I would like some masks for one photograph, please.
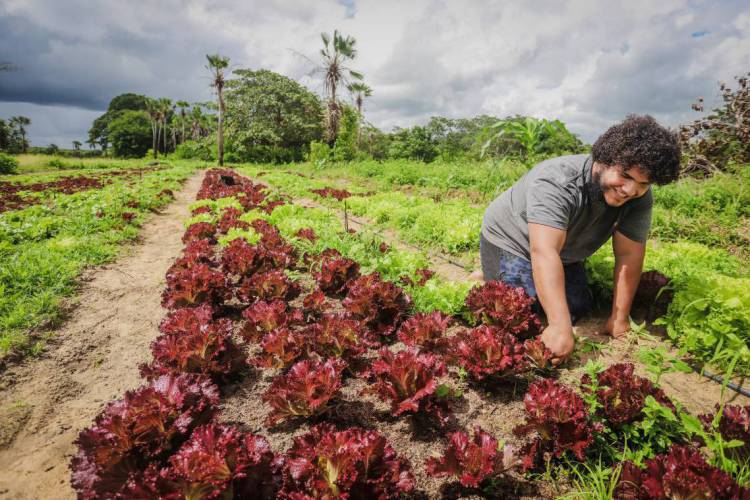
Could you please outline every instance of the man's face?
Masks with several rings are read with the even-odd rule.
[[[642,196],[648,191],[650,184],[648,177],[640,167],[636,166],[632,167],[625,172],[620,165],[610,166],[602,165],[598,173],[598,181],[605,201],[609,206],[618,207],[630,200]]]

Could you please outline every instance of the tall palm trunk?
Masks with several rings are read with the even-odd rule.
[[[218,85],[217,89],[219,104],[219,106],[217,136],[218,156],[218,160],[219,166],[224,166],[224,148],[223,125],[223,120],[225,109],[225,105],[223,97],[223,85]]]

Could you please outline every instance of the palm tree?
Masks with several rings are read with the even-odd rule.
[[[347,88],[354,98],[358,114],[360,126],[364,120],[362,110],[364,98],[372,96],[372,89],[363,82],[353,82],[347,86]],[[357,131],[357,142],[359,143],[361,136],[361,125]]]
[[[163,154],[167,154],[167,123],[173,111],[172,101],[168,98],[160,98],[157,102],[157,109],[159,124],[159,129],[162,133],[163,141],[162,140]],[[157,147],[159,141],[157,136]]]
[[[72,143],[76,151],[80,151],[82,144],[80,141],[76,140],[75,139]]]
[[[364,76],[345,65],[347,61],[352,60],[356,57],[356,40],[350,36],[343,36],[335,29],[332,40],[328,33],[321,33],[321,38],[325,47],[320,52],[322,59],[322,64],[320,68],[324,74],[324,83],[328,96],[328,110],[326,124],[329,145],[333,146],[337,137],[341,112],[336,95],[337,90],[341,84],[349,84],[349,77],[360,81]]]
[[[180,122],[181,128],[180,141],[181,143],[185,141],[185,136],[186,114],[186,109],[190,107],[190,103],[182,100],[177,100],[176,105],[180,110]]]
[[[224,160],[223,115],[225,111],[225,107],[223,95],[223,90],[226,83],[225,76],[225,71],[229,65],[229,58],[216,54],[211,55],[206,55],[208,62],[207,69],[210,71],[212,80],[211,85],[217,92],[218,100],[218,125],[217,132],[218,162],[219,166],[223,166]]]
[[[152,132],[152,153],[154,159],[158,158],[158,131],[159,115],[157,102],[155,99],[147,97],[145,102],[146,104],[146,110],[150,121]]]
[[[12,128],[16,129],[16,132],[20,135],[21,141],[21,149],[23,153],[26,153],[28,145],[26,138],[26,127],[30,125],[31,121],[28,117],[22,116],[15,116],[10,118],[9,122]]]

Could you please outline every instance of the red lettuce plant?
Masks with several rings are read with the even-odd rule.
[[[341,386],[341,372],[346,366],[344,361],[329,359],[324,362],[319,362],[308,360],[301,361],[292,366],[287,374],[277,376],[263,396],[263,400],[271,406],[272,410],[266,421],[267,426],[274,426],[278,421],[298,416],[308,417],[322,413],[327,407],[327,403],[336,395]]]
[[[197,239],[188,243],[183,251],[183,257],[196,263],[212,264],[215,254],[214,247],[209,239]]]
[[[191,375],[170,376],[161,377],[136,390],[126,392],[123,399],[110,403],[96,419],[93,426],[82,431],[75,443],[79,449],[71,461],[71,484],[81,498],[117,498],[131,488],[133,481],[139,481],[149,462],[160,460],[176,449],[189,436],[193,429],[211,418],[219,401],[218,389],[207,378]]]
[[[289,366],[306,353],[306,348],[307,344],[305,338],[297,332],[293,332],[284,326],[264,335],[261,344],[263,351],[260,355],[252,360],[253,364],[259,367],[268,368],[284,368]]]
[[[371,329],[378,334],[385,336],[392,334],[408,310],[411,304],[411,298],[399,287],[390,282],[383,281],[378,272],[362,276],[350,283],[348,296],[342,301],[342,305],[351,313],[364,320]]]
[[[750,405],[746,406],[734,405],[725,405],[718,422],[718,430],[721,435],[726,441],[739,440],[743,442],[744,446],[731,449],[732,453],[743,455],[750,455]],[[699,417],[709,432],[713,430],[714,415],[709,413]],[[717,413],[721,407],[717,403],[716,409]]]
[[[417,313],[412,317],[402,323],[397,333],[398,338],[405,344],[410,347],[416,347],[426,351],[441,353],[445,352],[448,346],[448,340],[445,336],[445,333],[452,320],[451,317],[446,315],[439,311],[434,311],[430,313]]]
[[[235,238],[226,247],[223,251],[221,259],[222,264],[222,268],[225,273],[240,276],[247,276],[255,272],[258,268],[259,252],[258,247],[252,245],[243,238]]]
[[[311,342],[312,349],[323,357],[343,358],[349,360],[363,353],[368,344],[365,338],[361,338],[360,333],[364,328],[360,321],[339,313],[340,314],[325,314],[315,323],[307,327],[304,334]]]
[[[645,461],[645,468],[641,469],[631,462],[624,463],[614,497],[620,499],[634,500],[661,499],[738,499],[748,498],[750,491],[740,487],[730,476],[716,467],[709,465],[697,449],[691,447],[673,444],[668,453]]]
[[[524,399],[526,414],[526,422],[513,431],[519,435],[526,435],[531,432],[537,432],[537,438],[525,449],[522,464],[524,470],[530,470],[541,463],[541,455],[548,450],[555,456],[559,457],[566,451],[570,451],[581,461],[585,460],[584,452],[593,441],[592,431],[594,427],[589,423],[587,407],[583,399],[571,390],[551,379],[543,379],[531,385]]]
[[[332,259],[322,259],[320,272],[314,274],[319,289],[329,296],[339,296],[346,293],[349,282],[359,277],[359,271],[360,267],[358,263],[348,258],[341,257]]]
[[[328,187],[321,189],[315,189],[309,190],[313,193],[317,194],[321,197],[325,198],[330,197],[340,201],[352,196],[348,191],[344,190],[340,190]]]
[[[466,487],[478,487],[482,481],[490,477],[495,476],[510,468],[512,460],[512,454],[508,446],[504,451],[499,450],[498,441],[490,434],[486,432],[480,427],[476,427],[472,439],[464,432],[449,433],[449,444],[443,456],[439,458],[429,458],[426,463],[427,475],[438,477],[455,477],[459,479],[461,484]]]
[[[201,214],[211,214],[212,212],[212,208],[208,205],[203,205],[201,206],[196,208],[191,211],[191,213],[193,216]]]
[[[295,438],[294,443],[285,456],[283,467],[283,486],[278,498],[287,499],[327,499],[342,498],[365,499],[383,499],[398,498],[413,491],[416,482],[406,459],[399,458],[384,436],[376,431],[370,431],[355,427],[338,432],[329,424],[318,424],[305,435]]]
[[[316,288],[311,293],[304,297],[302,307],[303,313],[308,320],[315,320],[319,318],[328,310],[332,307],[326,300],[324,293],[320,289]]]
[[[222,212],[222,214],[217,224],[217,229],[220,234],[227,234],[230,229],[235,228],[245,230],[251,227],[248,222],[239,219],[243,212],[233,207],[227,207]]]
[[[427,414],[436,417],[442,425],[447,421],[449,410],[442,400],[438,401],[433,396],[438,386],[438,379],[447,373],[445,364],[434,354],[420,353],[414,350],[405,350],[394,354],[385,347],[379,350],[379,358],[373,361],[370,370],[370,374],[374,380],[374,384],[363,392],[376,394],[384,401],[390,401],[392,413],[396,416],[406,412]]]
[[[508,332],[518,336],[527,336],[536,334],[540,328],[541,324],[538,318],[532,311],[531,307],[535,299],[528,296],[521,287],[515,288],[500,281],[489,281],[482,285],[475,286],[469,293],[466,299],[466,303],[471,318],[476,321],[481,321],[486,324],[496,326]]]
[[[279,486],[279,471],[275,456],[265,438],[248,433],[244,433],[226,425],[209,424],[196,429],[191,437],[169,461],[169,467],[162,474],[168,487],[163,489],[179,498],[195,499],[252,498],[270,499],[275,497]],[[172,499],[172,496],[163,491],[162,495]]]
[[[198,264],[186,269],[179,270],[167,276],[167,286],[162,295],[162,306],[168,309],[174,309],[182,307],[194,307],[203,303],[218,305],[222,304],[232,296],[226,278],[222,273],[214,271],[207,264]]]
[[[250,303],[257,299],[258,300],[272,301],[277,300],[291,300],[298,296],[300,292],[299,285],[288,277],[283,271],[278,270],[261,273],[257,273],[251,276],[243,278],[237,290],[237,298],[244,303]]]
[[[464,330],[454,338],[451,355],[452,360],[469,372],[474,379],[482,380],[486,377],[500,377],[519,373],[527,368],[523,346],[516,337],[495,327],[482,325],[470,330]]]
[[[180,334],[191,331],[194,329],[203,327],[210,324],[213,320],[214,314],[214,310],[210,304],[202,304],[194,308],[182,308],[171,311],[162,321],[158,329],[164,334]]]
[[[601,405],[598,412],[614,425],[619,425],[633,421],[641,417],[647,396],[652,396],[658,402],[674,411],[675,407],[661,389],[655,387],[651,381],[633,374],[634,365],[630,363],[620,363],[612,365],[597,375],[596,394],[597,400]],[[585,391],[587,386],[591,386],[592,381],[589,375],[584,375],[580,381]]]
[[[276,200],[272,201],[266,201],[260,208],[265,212],[270,215],[276,207],[285,205],[287,203],[283,200]]]
[[[240,332],[244,339],[248,341],[255,342],[261,339],[263,335],[288,324],[287,306],[285,301],[277,300],[272,302],[258,301],[247,307],[242,313],[242,317],[247,320],[244,324]]]
[[[550,350],[539,337],[532,339],[527,339],[523,345],[525,357],[526,361],[533,367],[544,369],[549,368],[553,356]]]
[[[637,307],[644,307],[648,309],[649,318],[665,315],[673,296],[673,293],[669,286],[670,282],[668,277],[656,270],[653,270],[642,273],[634,298],[633,305]]]
[[[192,241],[200,239],[207,239],[214,243],[215,243],[216,225],[206,222],[198,222],[189,226],[182,238],[182,242],[186,244],[190,243]]]
[[[231,338],[232,327],[231,322],[225,318],[205,323],[196,320],[191,323],[189,328],[181,332],[163,334],[150,344],[154,360],[150,365],[141,365],[141,375],[149,380],[170,373],[198,373],[210,376],[216,381],[223,381],[233,376],[245,367],[244,355]]]
[[[317,241],[318,237],[315,232],[312,228],[300,228],[295,234],[295,236],[301,239],[306,239],[312,242]]]

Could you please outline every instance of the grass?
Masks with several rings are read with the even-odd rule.
[[[111,261],[117,256],[123,242],[134,239],[139,233],[138,227],[150,211],[171,202],[171,198],[157,194],[165,188],[174,190],[194,171],[195,165],[186,164],[145,174],[142,179],[132,183],[119,179],[101,189],[81,192],[70,195],[54,194],[49,196],[47,203],[0,214],[0,258],[3,264],[0,268],[0,356],[13,352],[33,355],[40,350],[44,339],[38,334],[30,336],[29,332],[42,325],[52,325],[61,319],[63,300],[74,294],[77,284],[76,279],[86,267]],[[137,214],[134,223],[128,223],[122,219],[123,211]],[[137,203],[136,207],[128,207],[128,203]]]

